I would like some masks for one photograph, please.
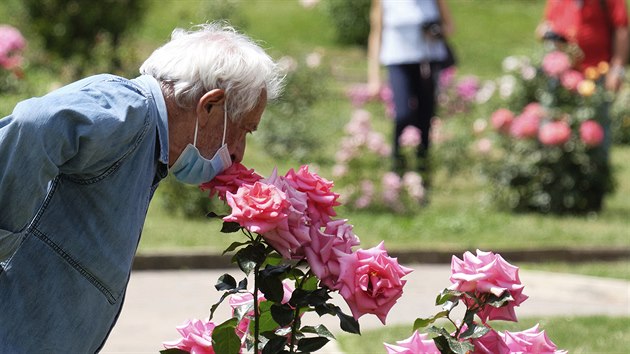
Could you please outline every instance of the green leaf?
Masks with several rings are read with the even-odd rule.
[[[214,212],[210,212],[205,215],[209,218],[217,218],[222,219],[226,216],[228,215],[221,215]]]
[[[441,354],[451,354],[453,353],[449,346],[447,338],[443,336],[437,336],[433,338],[434,342]]]
[[[273,304],[270,309],[271,314],[273,319],[282,327],[286,326],[293,322],[294,312],[290,306],[286,305]]]
[[[263,348],[262,353],[263,354],[276,354],[282,352],[286,344],[287,340],[287,338],[279,336],[275,336],[269,340]]]
[[[241,344],[240,340],[235,330],[238,323],[236,318],[232,318],[215,327],[212,334],[212,340],[213,348],[216,354],[238,354],[240,350]]]
[[[232,233],[237,232],[241,230],[241,225],[235,222],[224,222],[220,231],[223,233]]]
[[[502,295],[498,297],[494,295],[490,295],[486,303],[491,306],[498,308],[507,305],[508,303],[509,302],[514,300],[508,290],[504,291]]]
[[[260,313],[259,320],[259,328],[260,332],[266,332],[271,331],[271,332],[275,331],[279,327],[280,327],[278,323],[274,320],[272,315],[270,309],[274,302],[268,301],[264,301],[260,303],[259,308]],[[253,330],[254,321],[250,321],[250,326]]]
[[[231,252],[237,249],[237,248],[248,244],[250,242],[233,242],[224,250],[222,254],[224,255],[229,252]]]
[[[417,318],[414,322],[413,329],[414,331],[418,329],[426,327],[436,321],[437,319],[442,318],[448,316],[449,312],[450,311],[442,311],[437,313],[433,316],[429,318]]]
[[[332,309],[336,312],[335,313],[340,320],[340,325],[341,329],[349,333],[360,334],[360,326],[358,322],[354,317],[344,314],[342,310],[336,306]]]
[[[216,284],[215,285],[216,290],[220,291],[236,289],[236,280],[230,275],[226,273],[226,274],[220,276]]]
[[[458,354],[466,354],[470,352],[474,351],[474,345],[468,341],[459,341],[455,338],[449,336],[446,338],[447,340],[449,348],[455,353]]]
[[[305,326],[301,328],[301,331],[305,333],[313,333],[318,335],[318,336],[327,338],[334,341],[335,337],[334,336],[324,325],[320,324],[321,325],[313,326]]]
[[[452,301],[456,298],[459,298],[462,294],[461,292],[453,290],[447,288],[437,295],[435,304],[438,306],[443,304],[447,302],[448,301]]]
[[[444,303],[442,307],[443,310],[449,312],[453,310],[459,303],[459,298],[455,298],[455,301],[453,301],[449,300]]]
[[[260,244],[251,244],[246,247],[239,250],[235,255],[233,259],[238,264],[240,269],[247,275],[248,275],[259,265],[265,260],[265,249],[264,245]]]
[[[169,349],[162,350],[158,353],[163,354],[190,354],[189,352],[178,348],[171,348]]]
[[[466,331],[462,332],[460,335],[460,339],[476,339],[481,337],[488,333],[490,330],[489,328],[483,325],[479,325],[475,323],[473,323],[467,327]]]
[[[277,303],[281,302],[284,296],[284,288],[281,279],[276,275],[270,275],[264,276],[261,271],[259,282],[259,287],[260,291],[264,294],[266,299]]]
[[[303,352],[312,352],[316,351],[320,349],[329,342],[329,339],[322,337],[315,337],[313,338],[303,338],[298,341],[298,351]]]

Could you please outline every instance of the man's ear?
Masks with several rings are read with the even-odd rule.
[[[199,115],[204,113],[208,114],[214,105],[222,105],[225,101],[225,94],[224,90],[220,89],[214,89],[207,92],[199,99],[198,104],[196,108]]]

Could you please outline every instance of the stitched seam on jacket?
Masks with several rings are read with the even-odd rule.
[[[81,264],[73,258],[54,242],[43,233],[36,229],[32,229],[33,235],[34,235],[48,246],[72,267],[76,270],[105,296],[110,305],[116,303],[116,298],[109,289],[90,272],[81,266]]]

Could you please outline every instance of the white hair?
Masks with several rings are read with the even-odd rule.
[[[225,91],[226,99],[226,109],[232,120],[238,120],[243,114],[252,110],[257,104],[263,89],[266,89],[268,100],[274,99],[281,93],[283,77],[279,73],[278,67],[267,53],[250,38],[237,32],[234,28],[217,23],[197,25],[192,30],[174,29],[170,41],[153,52],[140,68],[140,73],[150,75],[160,81],[172,84],[175,103],[184,108],[193,108],[198,100],[207,92],[213,89],[221,89]]]

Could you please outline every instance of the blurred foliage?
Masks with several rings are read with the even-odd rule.
[[[630,80],[626,79],[622,88],[617,94],[610,111],[611,117],[611,126],[613,142],[616,144],[626,144],[630,145]]]
[[[72,67],[76,74],[71,76],[81,76],[86,72],[88,67],[93,71],[95,66],[101,68],[105,71],[118,71],[123,69],[123,52],[121,48],[124,35],[138,24],[146,10],[145,0],[103,0],[99,1],[81,0],[23,0],[22,4],[26,11],[31,28],[42,38],[43,45],[47,52],[55,58],[61,59],[63,65]]]
[[[350,1],[344,0],[330,0],[325,2],[327,12],[336,30],[336,36],[338,43],[346,45],[360,45],[366,48],[370,27],[370,21],[369,17],[371,2],[370,0],[354,0]]]
[[[209,198],[207,193],[200,193],[199,187],[184,184],[179,182],[171,175],[170,175],[160,183],[160,192],[161,196],[160,200],[165,209],[170,213],[183,216],[187,218],[194,218],[205,217],[211,211],[217,211],[225,209],[225,204],[217,198]]]
[[[292,159],[301,163],[321,161],[321,155],[319,151],[322,145],[325,132],[317,128],[321,120],[327,118],[322,116],[327,112],[316,111],[312,109],[316,103],[327,99],[328,93],[328,80],[330,76],[326,66],[321,64],[322,56],[316,52],[312,52],[299,61],[291,57],[280,58],[280,65],[286,69],[285,86],[282,96],[274,102],[270,102],[265,113],[265,117],[261,122],[261,126],[254,136],[262,145],[267,153],[278,159]]]

